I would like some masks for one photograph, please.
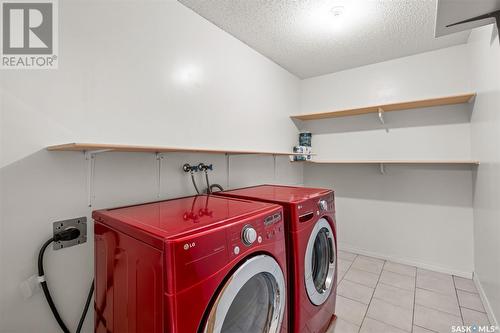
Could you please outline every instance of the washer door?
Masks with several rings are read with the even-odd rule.
[[[205,333],[234,333],[238,332],[275,333],[280,331],[285,308],[286,290],[284,274],[275,259],[267,255],[259,255],[244,262],[227,281],[214,303],[208,315],[204,330]]]
[[[316,305],[321,305],[327,300],[333,288],[334,277],[336,264],[336,252],[334,236],[330,225],[325,218],[320,218],[316,224],[311,233],[308,243],[305,256],[305,284],[308,296],[311,302]]]

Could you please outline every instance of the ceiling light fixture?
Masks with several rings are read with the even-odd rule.
[[[331,13],[332,13],[334,17],[341,17],[344,12],[344,6],[335,6],[331,8]]]
[[[376,2],[365,0],[315,0],[313,1],[303,1],[308,4],[301,10],[299,19],[304,27],[304,31],[307,37],[316,39],[331,38],[334,32],[336,38],[340,38],[347,37],[350,33],[354,34],[356,30],[367,24],[376,17]]]

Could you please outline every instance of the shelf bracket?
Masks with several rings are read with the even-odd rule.
[[[165,154],[163,153],[157,153],[159,152],[155,153],[156,166],[157,170],[157,198],[160,198],[161,196],[161,166],[162,161],[165,157]]]
[[[275,184],[277,181],[277,155],[275,154],[273,154],[273,177]]]
[[[380,172],[383,176],[386,172],[385,171],[385,167],[384,163],[380,163]]]
[[[95,150],[83,151],[86,163],[87,181],[87,201],[88,207],[92,207],[92,203],[94,198],[94,187],[95,165],[95,158],[97,154],[108,152],[114,149],[103,149],[99,150]]]
[[[226,165],[226,189],[229,189],[230,177],[230,155],[229,153],[225,153]]]
[[[387,132],[388,134],[389,130],[386,125],[384,117],[384,111],[380,106],[378,109],[378,117],[380,122],[384,127],[386,132]]]
[[[87,203],[88,207],[92,207],[93,190],[95,162],[95,155],[94,153],[85,151],[84,153],[86,164],[86,170],[87,192]]]

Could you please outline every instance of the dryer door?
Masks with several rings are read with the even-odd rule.
[[[284,274],[275,259],[267,255],[259,255],[244,262],[229,278],[217,297],[208,315],[204,330],[205,333],[231,333],[235,332],[276,333],[280,331],[286,302],[286,290]]]
[[[308,296],[311,302],[316,305],[321,305],[327,300],[333,288],[334,278],[336,263],[336,252],[334,236],[330,225],[325,218],[320,218],[316,224],[311,233],[306,250],[304,268],[305,266],[305,284]]]

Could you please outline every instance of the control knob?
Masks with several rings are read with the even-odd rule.
[[[251,226],[247,226],[243,229],[242,234],[242,240],[246,245],[250,245],[254,243],[255,242],[257,238],[257,234],[256,230],[252,227]]]

